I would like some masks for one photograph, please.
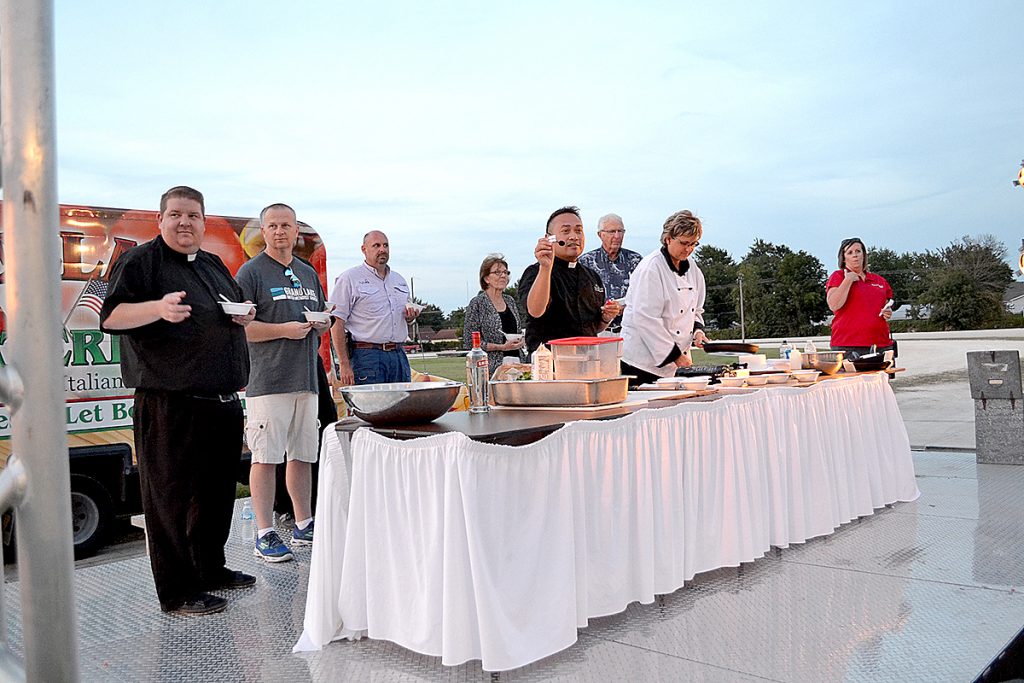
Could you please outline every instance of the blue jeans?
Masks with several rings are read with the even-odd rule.
[[[352,356],[350,360],[356,385],[397,382],[408,382],[411,378],[410,368],[406,355],[403,350],[385,351],[378,349],[361,349],[357,348],[352,350]]]

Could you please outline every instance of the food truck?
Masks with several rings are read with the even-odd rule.
[[[120,369],[120,338],[99,330],[99,314],[107,289],[112,265],[130,248],[154,238],[159,232],[157,212],[71,205],[60,205],[58,228],[62,245],[61,276],[61,315],[63,320],[65,417],[68,440],[75,557],[90,556],[104,543],[114,518],[142,511],[132,431],[133,390],[123,385]],[[219,255],[232,273],[264,247],[258,219],[207,215],[203,249]],[[326,291],[326,256],[323,241],[311,227],[301,222],[294,253],[313,264]],[[11,452],[11,419],[6,406],[0,405],[0,464],[5,463]],[[0,305],[7,307],[3,261],[2,220],[0,216]],[[4,516],[5,557],[13,553],[12,518],[8,511]],[[6,314],[0,309],[0,364],[6,365]],[[240,481],[248,481],[247,452],[240,458]],[[321,356],[330,358],[328,334],[321,339]]]

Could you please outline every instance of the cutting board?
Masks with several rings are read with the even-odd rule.
[[[674,391],[631,391],[627,393],[627,398],[623,402],[609,405],[572,407],[560,406],[491,406],[496,410],[564,411],[587,413],[596,412],[624,407],[635,407],[642,406],[651,401],[662,400],[675,400],[687,398],[710,392],[701,392],[682,390]]]
[[[628,398],[625,401],[613,404],[596,406],[506,406],[497,405],[492,406],[492,410],[499,410],[504,411],[508,410],[523,411],[565,411],[585,413],[598,412],[611,409],[617,409],[623,407],[640,406],[647,403],[647,399],[635,400]]]
[[[627,401],[638,399],[642,399],[646,401],[667,400],[677,400],[697,396],[700,392],[689,390],[643,390],[639,391],[629,391],[627,394]]]

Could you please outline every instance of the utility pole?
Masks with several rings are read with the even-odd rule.
[[[743,286],[744,278],[741,272],[738,276],[739,294],[739,298],[741,330],[741,340],[744,344],[746,342],[745,329],[745,316],[744,299]]]
[[[419,343],[419,330],[418,326],[419,320],[419,316],[412,321],[412,328],[413,332],[412,337],[414,343]],[[415,298],[414,276],[409,278],[410,286],[410,300],[414,302]]]

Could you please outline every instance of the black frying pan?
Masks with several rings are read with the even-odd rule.
[[[706,342],[703,347],[703,350],[708,353],[727,353],[754,354],[759,351],[759,346],[756,344],[729,342]]]

